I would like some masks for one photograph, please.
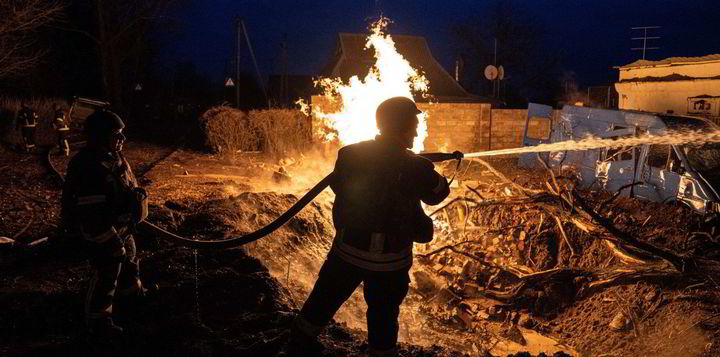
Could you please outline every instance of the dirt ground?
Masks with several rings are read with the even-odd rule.
[[[129,331],[121,346],[105,346],[86,339],[82,318],[82,305],[90,268],[81,256],[53,242],[28,248],[23,243],[54,236],[59,216],[59,181],[44,168],[42,155],[30,156],[0,148],[0,185],[5,193],[0,199],[0,236],[16,239],[16,246],[0,245],[0,355],[58,354],[107,355],[274,355],[284,342],[292,316],[307,296],[334,234],[331,218],[332,193],[326,192],[270,237],[244,247],[220,251],[193,251],[147,235],[137,236],[144,282],[160,286],[158,296],[146,302],[117,302],[117,322]],[[444,253],[415,258],[411,291],[401,311],[401,356],[530,355],[567,353],[584,356],[659,355],[711,356],[720,354],[718,286],[711,283],[684,282],[679,279],[636,282],[610,287],[576,299],[572,291],[560,298],[549,293],[563,290],[548,288],[547,297],[535,296],[532,304],[510,306],[486,297],[464,293],[489,280],[489,271],[470,267],[465,255]],[[221,239],[253,231],[274,219],[332,169],[332,158],[317,154],[271,161],[255,153],[240,153],[230,158],[130,141],[124,153],[150,194],[150,221],[173,232],[197,239]],[[520,205],[494,205],[462,210],[453,204],[435,215],[437,237],[431,246],[417,248],[419,255],[461,240],[487,240],[489,230],[499,237],[523,237],[522,250],[517,238],[510,243],[518,253],[487,255],[503,264],[527,264],[543,271],[560,263],[582,270],[620,264],[599,239],[580,240],[576,228],[566,227],[580,258],[570,258],[569,249],[536,225],[537,213]],[[686,254],[700,253],[712,257],[719,256],[714,231],[705,239],[689,233],[702,223],[699,217],[680,207],[652,204],[619,197],[603,211],[622,229],[657,245]],[[367,353],[363,296],[356,291],[321,337],[326,356],[359,356]],[[466,186],[477,187],[478,193],[513,191],[486,170],[463,166],[452,197],[467,195]],[[509,160],[497,161],[497,168],[521,185],[538,188],[538,174],[516,169]],[[620,313],[634,317],[632,323],[617,330],[608,328]],[[54,156],[51,161],[62,172],[68,159]],[[489,246],[505,249],[503,244],[484,244],[484,251]],[[451,176],[454,168],[447,165],[445,172]]]

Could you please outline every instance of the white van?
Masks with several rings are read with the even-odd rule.
[[[674,202],[683,203],[701,213],[720,211],[720,143],[698,143],[683,145],[651,145],[647,144],[617,149],[598,149],[594,150],[553,152],[541,155],[553,169],[576,174],[582,187],[589,188],[596,185],[608,191],[658,202]],[[524,146],[569,140],[581,140],[589,135],[605,138],[617,138],[647,134],[662,134],[670,130],[714,131],[720,129],[713,123],[703,118],[670,115],[622,110],[611,110],[572,106],[565,106],[556,121],[552,121],[552,107],[530,103],[526,120]],[[532,137],[528,136],[528,127],[538,125],[532,121],[550,121],[551,131]],[[523,154],[518,161],[521,166],[530,167],[537,165],[537,154]]]

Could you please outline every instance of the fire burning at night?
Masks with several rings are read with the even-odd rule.
[[[209,356],[533,356],[720,356],[720,54],[691,57],[679,52],[661,61],[645,59],[645,41],[655,39],[656,25],[643,28],[643,59],[618,67],[618,81],[607,83],[608,62],[628,57],[595,41],[566,41],[567,27],[541,25],[571,21],[573,35],[589,38],[613,17],[591,4],[551,12],[531,2],[406,3],[383,7],[385,2],[350,2],[207,2],[171,12],[169,0],[132,2],[0,0],[0,54],[0,106],[0,346],[0,355],[186,355]],[[193,27],[164,34],[168,17]],[[182,42],[178,48],[154,48],[156,38]],[[389,30],[391,19],[402,20],[403,33]],[[518,16],[526,6],[544,21]],[[602,23],[585,23],[580,7]],[[680,41],[677,45],[707,46],[706,42]],[[192,22],[211,18],[213,27]],[[598,56],[563,56],[591,51]],[[616,11],[632,13],[632,4]],[[587,83],[587,95],[575,83]],[[412,14],[432,14],[432,21]]]
[[[357,76],[352,76],[346,84],[339,78],[324,78],[316,81],[316,85],[321,87],[324,91],[324,95],[332,101],[340,103],[340,112],[326,113],[314,109],[315,115],[323,120],[324,124],[338,132],[326,135],[325,139],[329,141],[337,139],[344,145],[371,139],[378,133],[375,121],[375,110],[382,101],[395,96],[402,96],[413,99],[413,94],[425,95],[429,88],[429,83],[425,76],[398,53],[391,35],[384,32],[390,20],[386,18],[382,18],[371,25],[371,33],[367,38],[365,50],[374,50],[374,57],[376,61],[362,80]],[[414,141],[412,151],[421,152],[424,148],[423,143],[427,135],[427,113],[420,113],[418,117],[418,135]]]

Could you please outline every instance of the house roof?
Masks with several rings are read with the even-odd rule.
[[[709,62],[716,62],[720,61],[720,54],[711,54],[706,56],[694,57],[671,57],[661,60],[656,61],[644,60],[638,60],[629,64],[622,66],[618,66],[612,67],[618,69],[625,69],[646,67],[661,66],[681,65],[688,64],[693,64]]]
[[[399,35],[391,35],[397,50],[413,67],[422,71],[429,82],[429,93],[441,102],[496,102],[493,99],[472,95],[459,85],[454,79],[437,61],[432,55],[425,39],[419,36]],[[339,77],[346,80],[355,75],[363,77],[375,62],[373,49],[365,49],[367,34],[339,33],[337,48],[329,64],[323,72],[323,76]],[[422,101],[421,97],[415,99]]]

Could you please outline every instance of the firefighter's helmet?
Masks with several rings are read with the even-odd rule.
[[[98,110],[86,118],[84,125],[84,133],[89,138],[100,139],[107,138],[119,129],[123,129],[125,126],[121,118],[116,114],[108,110]]]
[[[401,132],[410,128],[417,123],[417,119],[416,115],[421,113],[412,99],[405,97],[398,96],[385,100],[377,107],[376,114],[376,124],[381,133],[394,133]]]

